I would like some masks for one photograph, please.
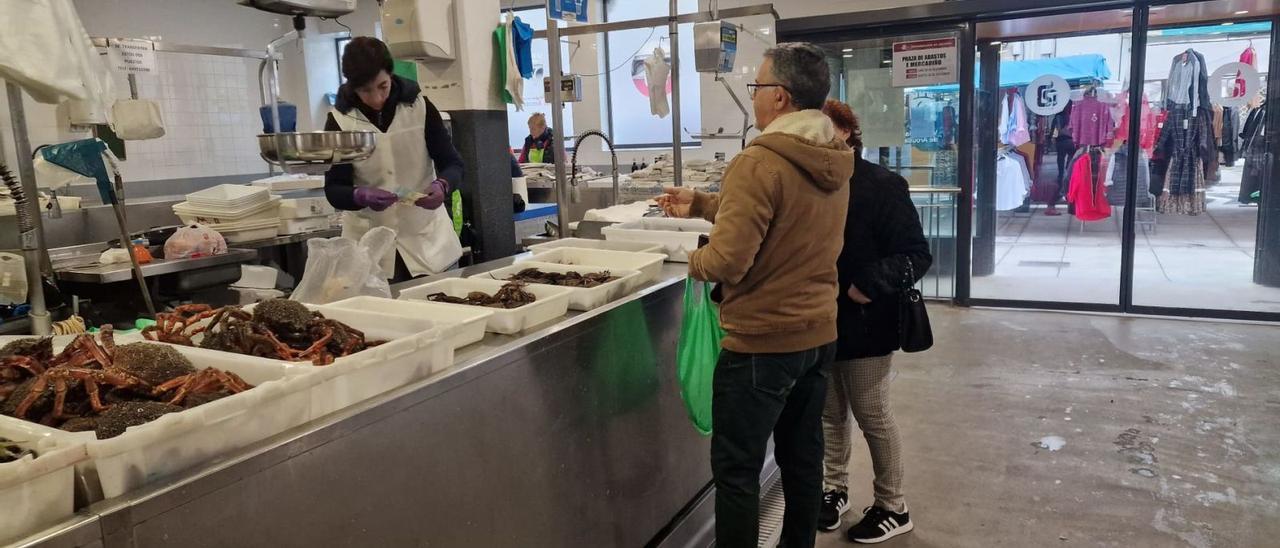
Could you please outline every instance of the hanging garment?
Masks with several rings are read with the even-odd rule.
[[[1109,144],[1114,134],[1114,123],[1109,106],[1094,97],[1086,96],[1073,105],[1070,121],[1071,134],[1077,146],[1096,146]]]
[[[1078,157],[1072,165],[1071,185],[1067,198],[1068,203],[1074,206],[1074,213],[1078,220],[1088,222],[1109,218],[1111,214],[1111,208],[1106,196],[1106,188],[1102,181],[1101,175],[1105,170],[1105,166],[1102,161],[1101,152],[1096,149],[1090,149]]]
[[[1016,147],[1030,141],[1030,136],[1026,114],[1027,110],[1022,95],[1013,91],[1007,101],[1007,118],[1005,122],[1002,142]]]
[[[1204,156],[1206,182],[1213,183],[1220,181],[1219,165],[1220,163],[1219,151],[1222,135],[1222,107],[1219,105],[1211,105],[1213,106],[1204,113],[1209,119],[1211,138],[1210,147]]]
[[[1183,105],[1189,105],[1193,108],[1198,108],[1200,104],[1200,86],[1201,68],[1194,54],[1194,50],[1189,49],[1183,53],[1175,56],[1170,69],[1168,80],[1169,92],[1168,101],[1174,104]]]
[[[531,26],[523,22],[519,17],[514,17],[512,25],[512,40],[511,44],[518,71],[522,79],[529,79],[533,77],[533,67],[531,47],[534,31]]]
[[[1112,184],[1108,187],[1107,196],[1108,202],[1114,206],[1121,207],[1125,206],[1128,193],[1127,163],[1129,152],[1128,147],[1122,147],[1115,152],[1111,159],[1108,170],[1111,175]],[[1139,150],[1136,175],[1137,183],[1135,198],[1135,207],[1142,208],[1154,208],[1154,200],[1150,192],[1150,163],[1144,151]]]
[[[353,162],[356,185],[369,186],[403,195],[426,193],[434,176],[432,162],[424,151],[423,137],[426,124],[427,104],[419,95],[411,105],[401,104],[386,131],[379,131],[358,108],[343,114],[334,111],[333,118],[343,131],[369,131],[375,134],[375,150],[369,158]],[[462,248],[445,207],[427,210],[412,204],[398,203],[379,213],[368,209],[344,212],[342,237],[357,240],[374,227],[385,226],[396,230],[395,250],[390,250],[379,260],[383,273],[389,276],[395,271],[395,253],[399,253],[411,275],[416,276],[441,272],[447,269],[461,257]]]
[[[1141,96],[1138,146],[1149,154],[1153,149],[1157,134],[1157,126],[1156,117],[1151,108],[1145,92]],[[1128,103],[1128,92],[1120,94],[1119,106],[1121,111],[1119,123],[1116,127],[1115,136],[1117,140],[1127,142],[1128,138],[1130,109]]]
[[[1195,215],[1203,212],[1205,207],[1205,171],[1204,158],[1211,148],[1211,130],[1205,109],[1192,109],[1189,104],[1174,104],[1170,110],[1159,140],[1168,146],[1168,164],[1165,180],[1165,190],[1157,204],[1160,213]]]
[[[1236,145],[1237,141],[1237,128],[1236,123],[1237,117],[1236,113],[1237,109],[1230,107],[1224,107],[1222,119],[1222,133],[1219,145],[1219,149],[1222,154],[1222,163],[1228,167],[1234,167],[1236,159],[1237,151]]]
[[[1244,96],[1247,92],[1247,86],[1242,72],[1238,71],[1236,77],[1232,97],[1239,97]],[[1256,53],[1253,47],[1249,46],[1240,54],[1239,61],[1255,68],[1256,68]]]
[[[662,48],[658,47],[653,52],[651,56],[644,61],[645,73],[651,110],[651,114],[663,119],[671,113],[666,90],[670,72],[670,68],[665,59],[666,55]]]
[[[1006,153],[999,156],[996,163],[996,182],[997,188],[995,210],[1004,211],[1020,208],[1023,204],[1029,184],[1026,174],[1025,165],[1014,158],[1012,153]]]
[[[1261,189],[1266,173],[1267,140],[1265,134],[1265,106],[1251,110],[1242,133],[1244,146],[1243,150],[1244,166],[1240,191],[1237,199],[1240,203],[1247,204],[1253,203],[1252,194]]]

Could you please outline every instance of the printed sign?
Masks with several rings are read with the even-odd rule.
[[[894,43],[892,51],[892,84],[897,87],[912,87],[957,82],[957,40],[953,38],[938,39],[902,42]]]
[[[587,0],[552,0],[547,3],[550,18],[567,21],[573,21],[584,23],[588,23],[588,4]]]
[[[141,39],[113,39],[108,40],[109,48],[108,53],[110,62],[115,70],[131,73],[144,74],[154,74],[156,70],[156,60],[153,41]]]
[[[1071,89],[1069,83],[1062,76],[1047,74],[1038,77],[1028,85],[1024,99],[1028,110],[1040,116],[1050,116],[1055,115],[1063,111],[1071,99]]]
[[[1211,73],[1208,79],[1209,92],[1212,103],[1225,107],[1234,108],[1244,107],[1253,98],[1261,92],[1261,81],[1259,72],[1251,65],[1241,62],[1232,62],[1223,65]],[[1236,90],[1242,87],[1243,93],[1236,94]],[[1228,80],[1225,86],[1223,82],[1224,78]]]

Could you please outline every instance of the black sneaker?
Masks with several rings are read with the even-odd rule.
[[[839,529],[841,525],[841,516],[850,509],[846,492],[832,490],[824,493],[822,505],[819,516],[818,523],[819,529],[823,531],[835,531]]]
[[[849,530],[847,536],[850,541],[860,544],[874,544],[886,541],[894,537],[911,531],[914,527],[909,518],[909,512],[897,513],[876,506],[872,506],[864,510],[864,518]]]

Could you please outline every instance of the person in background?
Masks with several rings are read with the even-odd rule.
[[[441,244],[441,239],[458,238],[452,230],[438,230],[433,218],[449,194],[451,186],[461,182],[464,171],[464,162],[454,146],[438,110],[421,92],[418,83],[393,75],[393,60],[385,43],[373,37],[355,37],[347,45],[342,58],[342,69],[346,82],[339,87],[334,113],[330,112],[325,125],[325,131],[374,130],[377,142],[373,156],[350,164],[334,165],[325,175],[325,195],[336,209],[351,212],[343,217],[343,236],[357,240],[375,226],[387,226],[397,230],[396,252],[382,259],[383,273],[394,273],[392,280],[399,281],[441,271],[440,263],[449,264],[457,260],[434,256],[437,249],[451,249],[455,246]],[[422,195],[410,203],[400,203],[401,198]]]
[[[698,216],[714,223],[707,245],[689,254],[689,275],[694,279],[721,284],[720,320],[726,334],[714,373],[711,461],[716,491],[716,543],[721,548],[754,548],[758,542],[759,478],[771,433],[784,488],[786,508],[779,546],[793,548],[814,546],[822,492],[822,439],[821,416],[827,384],[827,367],[835,355],[836,326],[837,262],[848,199],[848,182],[854,168],[853,155],[820,109],[831,85],[824,50],[808,43],[789,43],[768,50],[754,83],[748,84],[757,126],[763,131],[726,169],[720,194],[668,188],[658,201],[669,216]]]
[[[519,163],[554,163],[553,130],[547,126],[546,117],[541,113],[535,113],[530,116],[528,123],[530,134],[526,138],[519,159]]]
[[[842,514],[849,509],[847,468],[850,458],[851,411],[870,449],[874,473],[874,504],[864,510],[862,519],[847,532],[850,541],[865,544],[882,542],[914,529],[902,493],[903,466],[900,433],[889,406],[891,354],[900,348],[898,331],[900,304],[899,294],[907,278],[916,283],[930,267],[933,259],[905,179],[881,166],[862,159],[861,131],[856,117],[846,104],[828,99],[822,109],[835,123],[836,133],[854,149],[856,157],[838,267],[841,291],[837,299],[839,339],[822,417],[825,442],[824,487],[819,527],[827,531],[839,530]]]

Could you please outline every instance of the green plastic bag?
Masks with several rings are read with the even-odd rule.
[[[712,430],[712,390],[714,371],[721,350],[720,345],[725,333],[720,326],[717,307],[710,297],[712,285],[687,278],[684,299],[684,312],[677,352],[678,376],[684,401],[691,420],[702,435],[709,435]]]
[[[456,235],[461,236],[462,228],[464,223],[463,210],[463,201],[461,192],[455,189],[451,194],[451,210],[453,226]]]

